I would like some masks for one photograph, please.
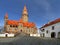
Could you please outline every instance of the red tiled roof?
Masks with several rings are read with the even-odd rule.
[[[57,19],[48,23],[41,27],[42,28],[55,24],[59,22],[60,22],[60,18]]]
[[[8,20],[8,25],[11,25],[18,26],[18,21],[12,20]]]
[[[12,20],[8,20],[8,25],[12,25],[16,26],[20,25],[17,23],[22,23],[24,27],[34,27],[36,25],[34,23],[30,22],[23,22],[22,20],[18,21]]]
[[[34,23],[30,22],[27,22],[23,23],[23,26],[28,27],[34,27],[36,25]]]

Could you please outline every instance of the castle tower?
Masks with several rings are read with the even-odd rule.
[[[6,26],[8,19],[8,14],[7,12],[4,18],[4,21],[6,22],[4,22]]]
[[[4,18],[4,29],[7,30],[7,24],[8,18],[8,14],[7,12]]]
[[[28,14],[27,9],[25,4],[22,14],[22,18],[23,22],[28,22]]]

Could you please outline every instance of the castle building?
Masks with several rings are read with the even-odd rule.
[[[54,20],[50,22],[49,22],[41,27],[40,30],[41,37],[45,37],[54,38],[60,38],[60,18],[59,18],[55,20]]]
[[[30,22],[28,20],[28,12],[26,7],[25,5],[22,13],[22,18],[21,16],[20,20],[9,20],[8,18],[8,14],[7,12],[4,18],[4,22],[5,20],[4,24],[4,28],[5,30],[4,31],[8,33],[18,33],[23,32],[21,33],[31,34],[29,33],[33,34],[37,33],[37,28],[35,24],[36,23]]]

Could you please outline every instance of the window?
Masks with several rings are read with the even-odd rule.
[[[43,32],[46,30],[44,29],[40,30]]]
[[[14,24],[13,27],[15,27]]]
[[[18,27],[17,25],[16,28]]]
[[[52,26],[52,30],[54,30],[54,26]]]
[[[45,32],[48,33],[48,30]]]
[[[9,26],[12,27],[12,25]]]

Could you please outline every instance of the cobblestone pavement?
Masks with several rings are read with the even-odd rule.
[[[12,38],[0,38],[0,45],[60,45],[60,39],[56,39],[52,38],[53,39],[49,38],[45,38],[35,37],[30,37],[25,35],[21,35],[21,33],[19,36]]]

